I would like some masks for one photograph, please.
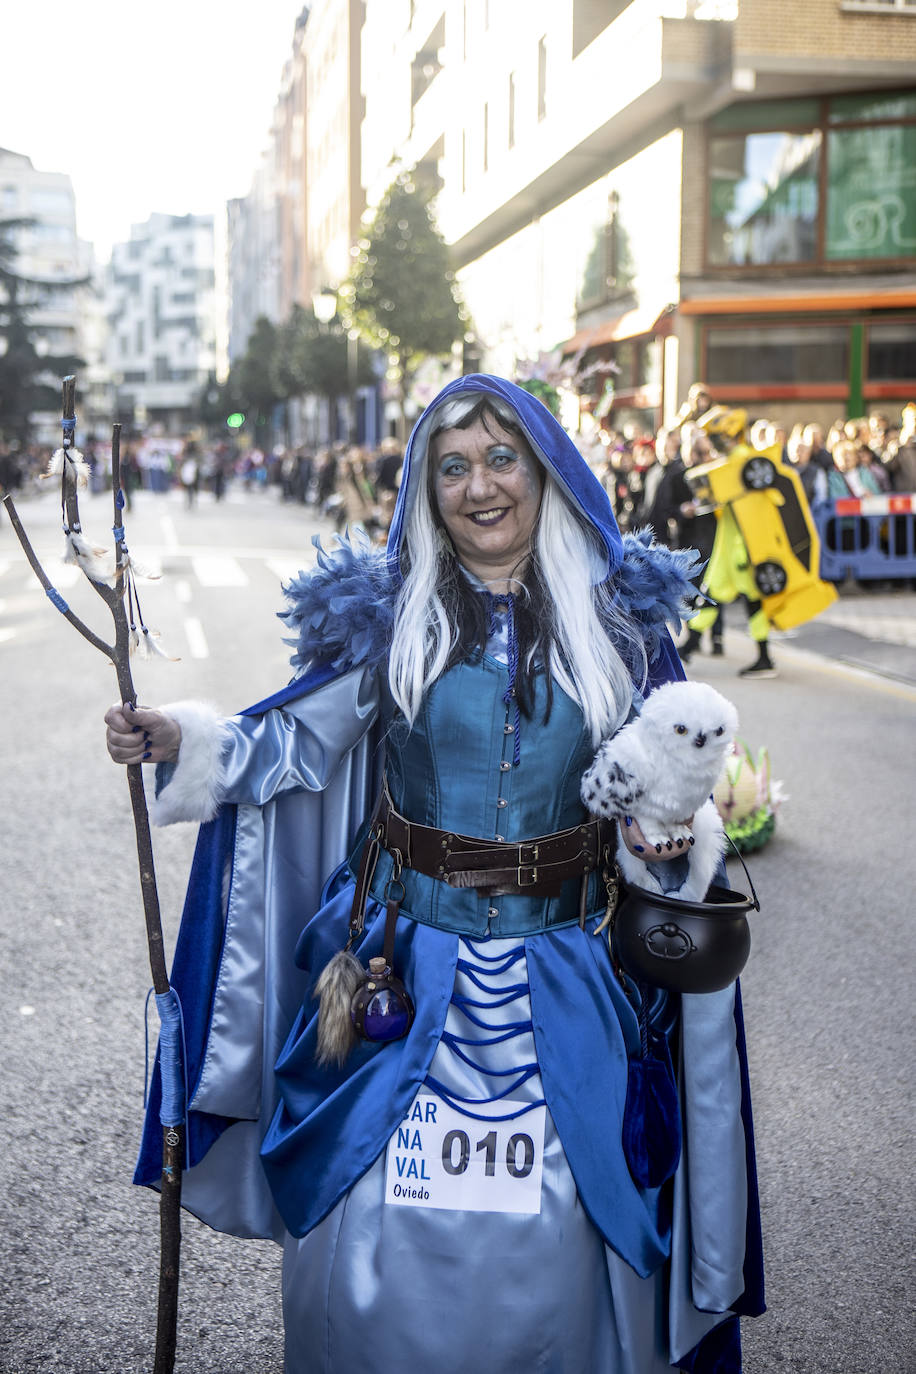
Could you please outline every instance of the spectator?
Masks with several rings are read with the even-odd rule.
[[[802,433],[802,441],[807,447],[809,451],[809,463],[827,473],[833,466],[833,461],[830,449],[825,443],[823,430],[819,424],[810,423],[804,426]]]
[[[808,429],[796,424],[790,434],[787,443],[788,463],[797,470],[808,504],[812,506],[827,499],[827,474],[825,470],[812,462],[811,449],[804,436]]]
[[[198,495],[200,478],[200,456],[198,444],[193,440],[189,440],[184,444],[179,470],[180,483],[185,494],[186,505],[188,509],[192,508]]]
[[[916,405],[912,403],[903,408],[902,425],[896,450],[887,462],[886,467],[894,492],[916,493]]]

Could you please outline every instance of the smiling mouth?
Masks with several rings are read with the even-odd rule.
[[[496,508],[489,510],[470,513],[468,518],[477,525],[486,526],[492,525],[498,522],[507,512],[508,508]]]

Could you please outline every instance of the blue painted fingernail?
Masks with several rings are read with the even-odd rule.
[[[143,754],[142,759],[145,761],[151,759],[151,751],[148,750]]]
[[[671,850],[673,847],[672,843],[670,840],[666,842],[666,846],[668,850]]]
[[[624,817],[626,827],[632,826],[632,818],[628,816]]]
[[[140,731],[140,727],[138,725],[134,725],[132,728],[132,732],[136,733]]]
[[[661,844],[656,844],[655,848],[657,853],[661,853],[662,848]]]
[[[633,847],[635,851],[640,853],[644,852],[644,846],[636,844]]]
[[[691,836],[688,841],[689,845],[693,846],[695,843],[695,837]]]
[[[678,848],[682,848],[684,843],[683,839],[679,838],[676,842]]]

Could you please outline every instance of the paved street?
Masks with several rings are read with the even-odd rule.
[[[914,850],[910,834],[916,691],[916,593],[846,589],[820,621],[773,642],[779,678],[749,683],[735,674],[753,656],[740,613],[727,614],[724,658],[694,657],[689,670],[735,700],[743,737],[754,751],[766,744],[785,795],[772,842],[747,860],[764,909],[753,917],[753,949],[743,983],[756,1118],[770,1313],[745,1329],[746,1374],[912,1374],[912,1301],[911,1092]],[[29,572],[5,516],[0,516],[0,801],[6,829],[4,879],[0,894],[0,1057],[0,1370],[5,1374],[138,1374],[151,1368],[158,1245],[156,1198],[129,1183],[142,1108],[144,999],[149,982],[126,786],[105,755],[101,717],[116,693],[113,670],[52,608]],[[313,516],[266,493],[233,491],[221,507],[206,499],[189,512],[178,495],[140,495],[126,525],[132,552],[163,572],[142,591],[144,615],[179,662],[140,663],[135,675],[142,700],[153,703],[200,695],[229,711],[264,697],[290,676],[278,611],[281,580],[312,555]],[[183,1374],[280,1374],[282,1363],[278,1255],[273,1245],[219,1236],[185,1218],[178,1369]],[[109,614],[90,588],[56,564],[58,515],[52,496],[22,500],[19,511],[62,595],[105,636]],[[156,858],[167,943],[173,942],[194,832],[179,826],[156,834]],[[84,505],[84,528],[100,543],[111,523],[110,501],[98,495]],[[747,884],[737,862],[729,862],[732,886]]]

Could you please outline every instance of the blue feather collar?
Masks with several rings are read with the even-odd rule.
[[[374,550],[358,532],[347,538],[338,537],[336,548],[323,550],[318,535],[312,540],[318,552],[316,568],[298,573],[283,589],[289,607],[278,616],[295,634],[283,641],[295,649],[290,661],[297,677],[321,664],[342,673],[358,666],[375,666],[385,659],[391,638],[398,587],[387,568],[385,552]],[[688,617],[697,589],[690,579],[697,574],[699,557],[695,550],[676,550],[654,543],[648,529],[623,537],[623,560],[610,580],[617,608],[636,622],[642,634],[650,663],[657,657],[667,624],[677,628]]]

